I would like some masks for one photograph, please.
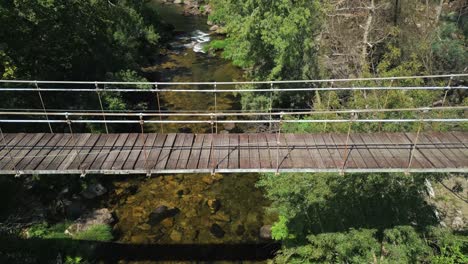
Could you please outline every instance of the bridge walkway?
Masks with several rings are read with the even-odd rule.
[[[252,172],[468,172],[468,132],[430,132],[421,134],[411,133],[360,133],[342,134],[334,133],[312,134],[236,134],[145,134],[133,133],[111,134],[73,134],[21,133],[4,134],[4,140],[0,140],[0,174],[142,174],[185,173],[229,173]]]

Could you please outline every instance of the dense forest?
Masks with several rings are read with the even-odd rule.
[[[251,0],[207,0],[195,2],[200,9],[210,8],[208,20],[219,27],[220,36],[208,44],[207,52],[230,61],[243,70],[245,80],[301,80],[401,76],[464,73],[468,72],[468,6],[465,0],[320,0],[283,0],[273,1]],[[454,178],[466,182],[467,174],[311,174],[262,174],[256,185],[272,203],[267,210],[278,217],[271,228],[272,238],[282,243],[272,262],[277,263],[468,263],[468,245],[466,225],[455,230],[442,222],[435,206],[427,197],[428,182],[435,183]],[[142,69],[154,63],[157,58],[154,54],[164,52],[174,33],[171,25],[164,23],[146,1],[131,0],[83,1],[53,0],[5,0],[0,3],[0,75],[2,79],[59,80],[90,80],[129,81],[150,79]],[[302,109],[326,110],[428,107],[435,105],[468,106],[468,96],[460,91],[396,91],[358,91],[272,94],[250,93],[241,95],[240,104],[243,110]],[[468,130],[468,124],[449,125],[409,123],[405,124],[318,124],[304,123],[283,125],[280,131],[305,133],[324,132],[374,132]],[[373,82],[369,81],[360,85],[393,86],[432,85],[448,86],[467,85],[468,79],[455,79],[430,83],[425,79]],[[148,103],[114,93],[102,95],[106,109],[146,108]],[[361,117],[389,118],[394,117],[419,118],[423,116],[444,117],[466,117],[466,111],[453,111],[444,112],[418,113],[364,113]],[[33,104],[35,98],[6,96],[0,98],[1,107]],[[347,114],[323,114],[290,118],[313,119],[353,118]],[[95,97],[81,97],[76,99],[82,109],[97,103]],[[35,225],[35,237],[43,238],[56,233]],[[98,234],[98,240],[113,239],[108,230],[97,230],[93,235]],[[51,104],[61,108],[72,103],[57,96]],[[270,88],[269,85],[238,85],[249,89]],[[466,198],[467,190],[456,188],[450,191]],[[348,83],[323,83],[318,85],[352,85]],[[100,130],[95,127],[87,127],[95,132]]]

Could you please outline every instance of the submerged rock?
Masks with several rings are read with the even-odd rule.
[[[261,239],[270,240],[272,239],[272,234],[271,230],[272,226],[270,225],[265,225],[260,228],[260,230],[259,235]]]
[[[167,218],[173,217],[179,213],[181,211],[177,208],[174,208],[170,209],[166,206],[164,205],[160,205],[162,206],[158,206],[149,216],[149,224],[154,225],[158,224]]]
[[[173,230],[170,235],[170,238],[172,241],[179,242],[182,240],[182,233],[176,230]]]
[[[231,217],[227,214],[224,212],[220,211],[218,212],[212,216],[212,219],[216,221],[223,222],[229,222],[231,221]]]
[[[225,233],[225,231],[217,224],[212,224],[212,226],[210,228],[210,233],[214,236],[218,238],[220,238],[224,237]]]
[[[221,207],[221,203],[219,199],[208,199],[207,204],[209,208],[211,213],[213,214],[217,212],[220,208]]]
[[[76,220],[65,232],[66,234],[73,235],[77,233],[85,231],[92,227],[92,226],[102,224],[106,225],[111,224],[114,220],[111,213],[109,209],[105,208],[101,208],[103,209],[98,209],[84,215]]]

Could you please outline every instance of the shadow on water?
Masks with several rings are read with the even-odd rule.
[[[79,240],[59,239],[22,239],[15,237],[0,237],[0,263],[47,263],[56,259],[59,253],[63,259],[66,256],[73,256],[76,254],[97,261],[103,261],[106,263],[115,263],[119,261],[260,261],[270,259],[281,246],[277,243],[237,244],[153,244],[149,245],[141,244],[128,244],[112,242],[100,242]]]

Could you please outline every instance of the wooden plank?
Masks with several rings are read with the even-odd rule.
[[[240,155],[239,146],[239,135],[237,134],[229,134],[229,142],[230,150],[229,163],[228,165],[229,169],[236,169],[240,168],[239,163],[239,153]]]
[[[306,168],[308,163],[312,162],[308,159],[309,155],[307,151],[301,143],[303,142],[301,140],[300,143],[298,138],[293,134],[284,134],[284,137],[286,142],[290,149],[289,152],[289,156],[290,156],[295,168]]]
[[[213,135],[211,134],[206,134],[204,137],[203,143],[200,155],[200,157],[198,165],[198,169],[209,169],[210,159],[212,147]]]
[[[3,134],[3,138],[0,137],[0,151],[1,151],[5,148],[9,148],[9,144],[13,139],[19,135],[20,134],[13,133],[9,133],[7,134]],[[0,158],[2,157],[0,154]]]
[[[22,133],[18,133],[20,134],[17,134],[7,143],[7,147],[6,147],[0,151],[0,164],[5,164],[11,159],[10,152],[15,146],[21,142],[26,135],[27,134]]]
[[[221,137],[220,138],[220,148],[218,160],[218,168],[221,169],[227,169],[229,164],[230,147],[229,146],[229,135],[227,134],[221,134],[217,136]]]
[[[34,170],[41,162],[45,161],[46,158],[49,157],[49,154],[59,147],[60,142],[61,142],[64,137],[64,134],[54,134],[52,139],[48,142],[47,147],[42,149],[36,154],[37,156],[32,159],[28,165],[24,167],[24,170]]]
[[[274,154],[273,155],[273,167],[278,169],[291,168],[293,163],[292,162],[289,155],[289,150],[284,134],[280,135],[279,145],[279,149],[277,148],[278,144],[277,145],[278,138],[277,140],[278,135],[276,134],[267,134],[267,139],[269,146],[273,146],[273,152],[269,152]]]
[[[444,153],[449,160],[454,164],[455,164],[457,168],[462,168],[466,165],[464,161],[467,158],[459,158],[464,156],[463,153],[458,151],[457,149],[453,148],[453,145],[447,144],[446,144],[439,139],[435,133],[429,133],[431,134],[426,134],[427,139],[431,141],[432,143],[436,145],[439,150]]]
[[[112,166],[112,170],[121,170],[125,164],[125,163],[129,156],[134,145],[135,145],[139,135],[139,133],[131,133],[126,140],[115,161]]]
[[[48,145],[49,141],[55,136],[52,134],[45,134],[42,138],[24,157],[24,158],[17,162],[16,167],[18,170],[22,170],[26,169],[26,168],[33,159],[37,158],[40,151],[48,148]]]
[[[375,141],[381,143],[387,147],[387,151],[389,151],[397,164],[398,168],[407,168],[409,163],[411,150],[412,148],[411,144],[403,134],[397,133],[377,133],[375,136],[377,137]],[[427,162],[421,154],[417,150],[413,153],[415,154],[413,158],[412,165],[413,168],[424,168],[422,164],[426,164]]]
[[[195,137],[193,145],[189,158],[187,165],[187,169],[197,169],[198,167],[199,160],[200,160],[203,143],[204,137],[206,135],[202,134],[196,134]]]
[[[76,146],[79,144],[83,144],[88,140],[91,135],[92,134],[86,133],[88,134],[79,134],[71,135],[70,139],[60,153],[58,153],[57,157],[50,163],[46,169],[49,170],[59,170],[60,165],[64,162],[68,160],[72,156],[76,156],[76,152],[77,152]]]
[[[102,171],[103,170],[110,170],[119,155],[121,150],[123,150],[126,141],[129,136],[129,134],[125,133],[123,134],[119,134],[117,140],[108,154],[101,166]]]
[[[454,132],[450,133],[444,133],[443,138],[440,139],[444,142],[449,142],[463,145],[465,147],[463,148],[459,148],[459,152],[460,150],[466,156],[468,156],[468,144],[465,140],[463,136],[458,133]]]
[[[260,155],[260,164],[261,168],[265,169],[269,169],[273,168],[272,163],[271,150],[268,145],[267,139],[265,134],[262,133],[257,135],[259,149]]]
[[[130,152],[128,157],[123,166],[124,171],[125,170],[130,170],[134,169],[134,167],[139,158],[139,157],[143,151],[143,148],[146,141],[146,139],[148,135],[146,134],[138,134],[137,140],[136,141],[131,151]]]
[[[157,162],[155,166],[156,169],[166,169],[166,165],[168,162],[169,156],[171,155],[172,149],[173,146],[176,138],[176,134],[170,133],[172,134],[167,134],[166,138]]]
[[[331,137],[341,157],[343,164],[343,168],[366,168],[367,166],[360,156],[357,152],[352,150],[352,142],[348,139],[348,135],[346,134],[331,133]]]
[[[156,166],[158,160],[165,142],[166,138],[167,135],[163,134],[153,134],[148,138],[150,138],[147,145],[150,149],[148,153],[147,160],[142,160],[140,159],[137,163],[136,167],[138,168],[142,168],[146,170],[150,170]]]
[[[257,135],[255,134],[250,134],[248,135],[249,145],[249,150],[250,164],[250,168],[256,168],[260,169],[261,167],[260,160],[260,156],[258,142],[259,141]]]
[[[363,141],[361,137],[357,134],[356,133],[352,133],[351,135],[350,133],[350,139],[353,144],[354,148],[354,150],[358,152],[362,159],[365,163],[366,167],[364,168],[378,168],[381,166],[384,168],[389,166],[389,164],[385,162],[379,165],[377,161],[371,151],[368,147]]]
[[[175,142],[173,146],[173,149],[170,155],[169,154],[169,159],[166,166],[167,169],[176,169],[177,164],[179,161],[180,156],[183,146],[183,144],[185,140],[185,134],[177,134],[176,137]]]
[[[439,164],[440,162],[436,159],[430,155],[424,155],[417,147],[417,143],[413,155],[413,164],[410,166],[413,168],[436,168],[440,166],[444,166]],[[413,144],[415,143],[417,133],[404,133],[409,141],[405,141],[405,143],[409,143]],[[403,142],[405,137],[401,136],[402,140]],[[421,164],[418,167],[417,163]],[[402,135],[400,134],[393,134],[395,135]],[[418,139],[418,143],[419,141],[421,139]]]
[[[436,138],[439,141],[446,145],[450,146],[450,150],[457,155],[458,158],[462,160],[468,160],[468,147],[465,146],[459,139],[452,135],[452,133],[447,133],[433,132],[432,131],[431,136]]]
[[[468,147],[468,132],[453,132],[449,133],[445,133],[451,135],[458,139],[460,142],[460,143],[464,144],[465,147]]]
[[[101,134],[96,142],[92,148],[88,153],[88,154],[82,161],[81,166],[80,164],[80,169],[85,170],[87,170],[91,165],[102,150],[107,140],[108,136],[109,135],[103,134]]]
[[[315,143],[316,147],[318,147],[319,151],[321,154],[324,160],[325,165],[329,168],[336,168],[341,169],[343,165],[342,158],[339,154],[337,150],[335,148],[334,144],[330,144],[330,139],[326,140],[325,138],[329,137],[328,134],[313,134],[315,135],[310,135],[310,137]]]
[[[216,134],[213,135],[212,150],[210,155],[210,159],[209,168],[213,170],[217,168],[219,164],[220,154],[220,147],[222,143],[222,141],[220,135]]]
[[[87,169],[98,170],[102,169],[102,167],[106,159],[110,154],[113,149],[114,145],[117,141],[119,137],[119,134],[108,134],[105,138],[106,140],[99,153],[94,160],[88,167]]]
[[[4,170],[11,170],[15,168],[16,164],[20,162],[20,160],[28,154],[40,140],[45,134],[43,133],[40,133],[36,134],[28,134],[29,136],[27,141],[27,137],[23,138],[23,139],[20,144],[17,144],[10,152],[10,153],[13,158],[13,160],[9,160],[6,164],[2,164],[1,169]]]
[[[302,141],[308,152],[311,159],[311,164],[307,167],[312,168],[323,169],[327,168],[325,165],[324,161],[322,158],[318,148],[316,146],[315,142],[312,137],[308,137],[308,135],[306,134],[302,134],[297,136],[298,139],[302,140]]]
[[[420,151],[432,153],[430,152],[432,152],[435,157],[443,164],[444,164],[444,168],[456,168],[456,164],[452,162],[447,158],[445,153],[442,151],[436,146],[432,145],[431,147],[427,148],[428,147],[423,147]],[[419,143],[424,144],[430,145],[433,144],[427,137],[425,133],[421,133],[419,139]]]
[[[240,149],[239,158],[240,168],[244,169],[248,169],[251,168],[250,163],[249,144],[249,140],[248,135],[244,134],[240,134],[239,137],[239,143]]]
[[[194,142],[194,135],[192,134],[185,134],[185,137],[183,145],[183,149],[180,154],[179,160],[176,166],[176,169],[186,169]]]
[[[442,168],[446,166],[436,157],[434,155],[430,149],[418,149],[416,143],[416,150],[414,154],[416,156],[417,152],[419,152],[423,156],[431,163],[433,168]],[[413,145],[416,141],[417,133],[404,133],[411,142]],[[417,143],[422,143],[425,141],[420,136]]]
[[[151,134],[147,134],[142,150],[134,166],[134,169],[137,170],[147,169],[146,165],[150,162],[149,158],[152,150],[153,150],[153,146],[157,137],[157,134],[153,133],[149,133]]]
[[[77,143],[74,147],[75,151],[71,152],[69,158],[65,159],[59,167],[59,170],[76,170],[81,169],[82,162],[86,159],[87,156],[91,151],[94,146],[98,140],[100,136],[99,134],[91,134],[91,135],[87,141],[81,141]]]
[[[70,151],[65,149],[72,140],[72,138],[71,134],[63,134],[62,138],[60,140],[53,150],[47,154],[47,157],[39,163],[35,170],[44,170],[48,168],[53,163],[60,159],[62,160],[66,157],[64,155],[62,156],[59,154],[68,152]],[[59,168],[57,164],[54,168],[54,169]]]
[[[377,145],[382,143],[380,141],[376,141],[374,137],[372,137],[367,133],[361,133],[359,135],[364,143],[372,154],[375,159],[380,166],[386,166],[382,168],[401,168],[400,164],[395,159],[392,154],[386,147],[382,145],[378,146]]]

